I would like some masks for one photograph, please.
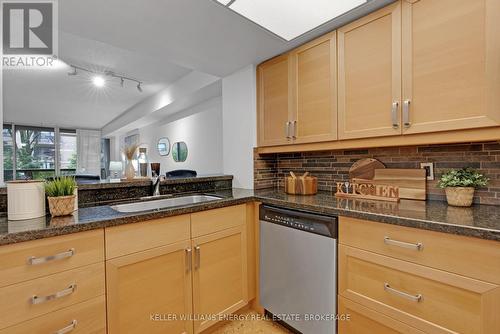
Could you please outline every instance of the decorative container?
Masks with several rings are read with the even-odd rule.
[[[69,195],[71,196],[48,197],[49,209],[52,216],[54,217],[70,215],[75,211],[75,201],[76,195]]]
[[[475,188],[473,187],[446,187],[445,190],[446,195],[448,204],[452,206],[467,207],[471,206],[473,201],[473,197]]]
[[[22,220],[42,217],[46,215],[45,194],[44,181],[40,180],[29,180],[25,181],[11,181],[7,182],[8,220]]]
[[[289,194],[306,195],[313,195],[317,193],[317,177],[309,176],[308,177],[306,173],[302,176],[297,177],[293,174],[294,175],[285,177],[285,192]]]
[[[126,161],[125,174],[125,178],[129,180],[131,180],[135,178],[135,170],[132,159]]]

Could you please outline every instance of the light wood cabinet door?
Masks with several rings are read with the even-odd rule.
[[[190,240],[181,242],[109,260],[106,265],[107,283],[108,333],[112,334],[173,333],[171,334],[192,333],[193,328],[190,317],[192,313],[192,290]]]
[[[290,124],[290,114],[289,97],[290,93],[289,70],[289,59],[288,54],[284,54],[259,65],[257,69],[257,85],[258,107],[258,136],[259,146],[266,146],[279,145],[291,143]]]
[[[408,112],[402,116],[406,118],[403,133],[408,134],[492,126],[500,125],[500,0],[419,0],[403,0],[402,16],[403,100]]]
[[[339,296],[338,301],[339,308],[338,312],[341,317],[338,322],[338,330],[339,334],[414,334],[423,334],[425,333],[398,321],[352,301],[343,297]]]
[[[302,143],[337,140],[337,82],[336,45],[336,32],[334,31],[296,49],[290,53],[292,90],[291,107],[292,111],[291,128],[292,137],[295,143]]]
[[[194,326],[195,333],[199,333],[217,322],[219,316],[230,314],[246,305],[248,301],[247,270],[246,226],[243,225],[205,236],[193,239],[193,301],[195,321]]]
[[[347,139],[384,136],[401,134],[400,120],[401,80],[401,4],[397,2],[343,27],[337,29],[338,48],[338,139]]]

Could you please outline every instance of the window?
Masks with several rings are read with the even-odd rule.
[[[15,179],[44,179],[48,177],[53,177],[57,175],[71,175],[75,173],[77,156],[76,130],[27,126],[23,126],[12,124],[4,124],[3,129],[4,171],[4,180],[7,181]]]
[[[48,128],[43,128],[19,126],[15,126],[16,156],[16,164],[15,173],[16,179],[42,179],[55,176],[55,134],[54,129]]]
[[[75,173],[77,164],[77,142],[76,131],[74,130],[61,129],[59,133],[59,149],[60,171],[60,175],[70,175]]]

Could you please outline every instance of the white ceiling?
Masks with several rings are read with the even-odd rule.
[[[288,43],[212,0],[59,0],[59,55],[65,62],[100,70],[110,70],[128,76],[134,77],[144,82],[144,93],[139,93],[131,83],[125,88],[120,88],[118,81],[107,85],[106,90],[98,91],[87,82],[83,76],[72,77],[67,75],[68,70],[64,68],[50,71],[5,70],[3,82],[4,102],[4,121],[41,125],[58,125],[64,127],[100,128],[149,96],[166,88],[194,70],[222,77],[250,64],[255,64],[300,44],[368,11],[393,1],[389,0],[373,0],[352,15],[321,27]]]

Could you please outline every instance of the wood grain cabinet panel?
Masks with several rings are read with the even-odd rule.
[[[343,297],[339,296],[338,300],[339,304],[338,313],[349,318],[339,320],[338,325],[338,330],[339,334],[425,334],[423,332],[382,314],[361,305]]]
[[[291,101],[292,117],[291,131],[294,143],[301,143],[337,140],[337,83],[336,44],[336,31],[321,37],[294,50],[290,53],[292,88],[292,97]]]
[[[409,101],[408,110],[408,125],[404,127],[404,134],[453,130],[500,125],[500,34],[500,0],[404,0],[402,4],[402,20],[403,32],[402,36],[403,78],[403,101]]]
[[[339,251],[339,292],[342,296],[411,326],[428,333],[486,333],[490,334],[500,332],[498,317],[498,311],[500,307],[500,285],[489,283],[391,258],[340,244]]]
[[[49,334],[47,333],[62,334],[68,333],[75,334],[106,334],[106,303],[104,295],[80,303],[16,325],[10,327],[0,331],[0,334]]]
[[[176,243],[109,260],[106,264],[107,284],[108,333],[115,334],[169,333],[173,334],[192,333],[192,322],[189,318],[192,313],[192,284],[191,279],[190,240]]]
[[[191,216],[191,233],[193,238],[221,231],[233,227],[245,225],[247,217],[246,214],[246,204],[233,206],[193,213]]]
[[[259,146],[267,146],[287,144],[291,139],[287,132],[289,131],[290,110],[289,101],[290,96],[289,59],[288,54],[284,54],[259,65],[257,69],[258,122],[258,136]]]
[[[384,136],[401,134],[399,101],[401,97],[401,4],[397,2],[343,27],[337,29],[338,43],[338,123],[339,139],[347,139]],[[393,103],[399,103],[396,108],[393,115]]]
[[[0,287],[24,281],[87,265],[104,261],[104,234],[102,229],[83,232],[8,245],[0,247]]]
[[[193,297],[194,315],[199,318],[194,321],[194,333],[199,333],[217,322],[217,316],[230,314],[246,305],[248,301],[246,226],[239,226],[224,231],[193,239]],[[205,316],[215,316],[215,319]]]
[[[499,242],[418,229],[381,223],[346,217],[340,217],[339,232],[340,243],[365,250],[395,258],[447,271],[493,283],[500,284],[500,246]]]

